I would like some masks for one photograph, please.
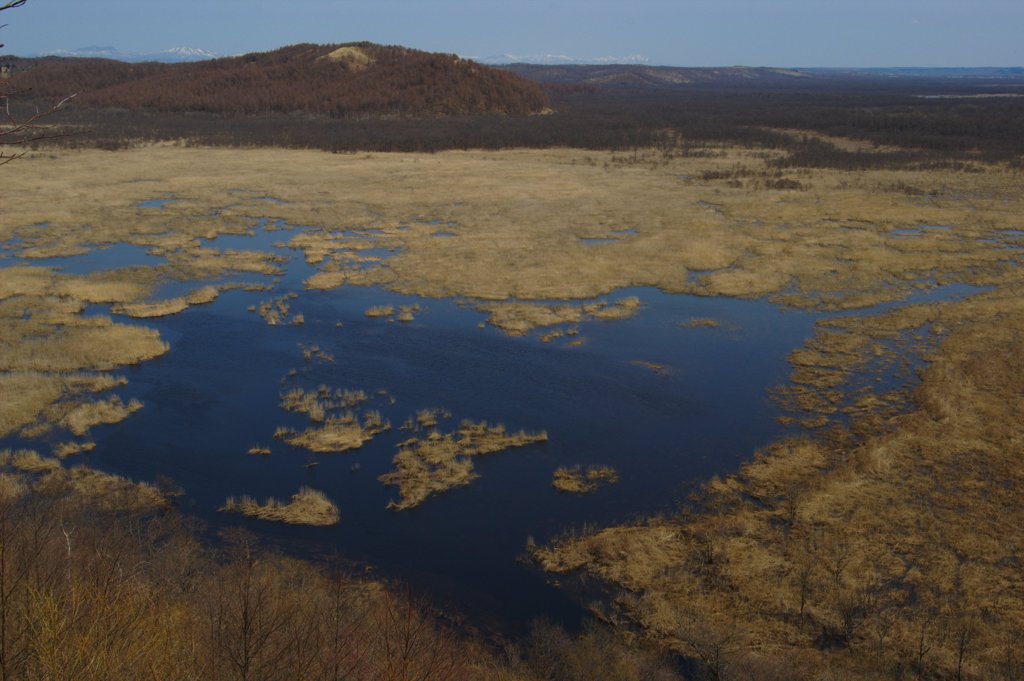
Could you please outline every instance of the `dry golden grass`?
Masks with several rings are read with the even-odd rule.
[[[481,305],[477,308],[489,315],[489,322],[509,335],[516,336],[524,335],[536,328],[548,327],[563,324],[575,324],[596,319],[605,320],[625,319],[634,315],[641,305],[639,298],[630,296],[614,303],[603,301],[576,305],[570,304],[552,305],[521,303],[506,303]]]
[[[619,481],[619,476],[616,470],[609,466],[589,466],[585,471],[580,465],[569,467],[558,467],[553,476],[552,486],[560,492],[580,494],[594,492],[599,488],[600,483],[613,484]]]
[[[0,402],[0,437],[26,427],[32,427],[41,417],[54,424],[63,418],[74,398],[85,393],[101,392],[123,384],[124,379],[102,374],[50,374],[27,372],[0,373],[0,392],[4,397]]]
[[[92,426],[119,423],[135,412],[143,408],[143,404],[134,398],[125,405],[118,396],[113,396],[105,400],[92,401],[82,403],[72,409],[59,424],[74,434],[80,436],[86,434]]]
[[[512,434],[507,433],[503,425],[489,426],[486,422],[478,423],[463,421],[455,434],[441,434],[434,430],[423,440],[414,438],[401,443],[393,462],[396,469],[377,478],[385,485],[398,487],[400,501],[390,501],[387,507],[396,510],[405,510],[417,506],[431,496],[448,490],[454,487],[467,485],[478,476],[473,469],[472,457],[494,453],[507,449],[547,441],[547,432],[531,434],[524,431]]]
[[[271,498],[262,504],[247,496],[239,498],[229,497],[220,510],[224,512],[237,513],[264,520],[300,525],[323,526],[334,525],[341,521],[338,507],[322,492],[303,486],[287,503]]]
[[[375,306],[370,308],[365,311],[365,316],[369,318],[389,317],[394,314],[394,307],[389,305],[382,306]]]
[[[152,318],[171,315],[179,313],[191,306],[212,303],[219,295],[219,289],[214,286],[205,286],[183,297],[175,298],[162,301],[150,302],[129,303],[113,306],[112,312],[137,318]]]
[[[337,417],[327,417],[322,426],[312,427],[300,433],[282,433],[282,438],[291,446],[304,448],[317,453],[343,452],[361,447],[375,436],[390,429],[390,424],[377,411],[368,411],[363,414],[364,423],[360,425],[355,415],[350,412]]]
[[[281,150],[186,149],[164,145],[114,153],[94,151],[65,152],[25,163],[9,188],[24,198],[6,212],[0,240],[19,235],[27,248],[73,250],[97,243],[134,243],[169,256],[169,268],[189,279],[230,271],[269,272],[277,266],[272,254],[223,253],[195,245],[195,237],[248,233],[260,217],[319,227],[289,243],[322,268],[308,285],[380,284],[401,292],[438,297],[458,296],[486,300],[591,299],[628,286],[653,286],[669,291],[742,296],[776,295],[789,304],[840,308],[906,295],[918,282],[935,278],[975,280],[1004,274],[1007,252],[997,245],[1002,230],[1022,228],[1022,203],[1012,171],[980,165],[981,172],[927,171],[793,171],[807,191],[765,189],[758,181],[681,180],[741,167],[758,177],[774,154],[722,148],[714,158],[683,158],[623,164],[614,154],[568,150],[347,155]],[[180,200],[159,211],[139,210],[135,204],[150,197],[154,183]],[[455,237],[437,239],[433,226],[409,221],[419,215],[460,224]],[[358,254],[369,248],[390,248],[395,256],[369,263]],[[913,230],[922,225],[946,225],[949,230],[921,230],[904,238],[892,230]],[[258,198],[271,189],[286,202],[269,206]],[[342,236],[341,229],[354,223],[375,231]],[[22,274],[16,286],[32,288],[34,274]],[[902,191],[908,185],[931,191],[926,197]],[[607,238],[607,243],[587,245],[580,238]],[[252,189],[247,195],[230,192],[238,186]],[[135,301],[146,299],[144,291],[131,294]],[[709,272],[691,282],[691,272]],[[47,230],[32,227],[48,220]]]
[[[717,328],[721,325],[718,320],[711,318],[700,318],[694,317],[678,324],[681,328],[694,329],[706,328],[707,329]]]
[[[120,476],[106,473],[90,468],[81,466],[73,468],[56,470],[40,479],[37,484],[48,494],[52,494],[61,489],[73,500],[81,504],[113,511],[151,512],[166,506],[168,502],[162,493],[154,486],[144,482],[135,482]]]
[[[40,456],[35,450],[19,450],[12,452],[4,452],[4,458],[8,460],[11,467],[19,471],[29,473],[48,473],[57,470],[61,468],[60,462],[54,458]]]
[[[164,354],[170,347],[160,339],[158,331],[141,327],[114,323],[107,317],[80,318],[78,322],[57,327],[37,328],[30,321],[13,330],[21,339],[14,347],[5,345],[0,356],[0,371],[13,372],[68,372],[88,370],[105,371],[125,365],[138,363]],[[45,336],[35,335],[42,330],[50,331]]]
[[[32,489],[50,497],[65,497],[74,505],[117,511],[148,512],[166,506],[167,500],[152,484],[134,482],[122,477],[102,472],[83,466],[68,469],[62,467],[59,459],[41,456],[35,450],[0,451],[0,468],[8,468],[28,475],[20,477],[7,472],[0,474],[0,498],[7,494],[19,499]]]
[[[399,312],[396,317],[396,320],[403,323],[412,323],[415,319],[415,315],[420,312],[420,307],[417,303],[413,305],[405,306],[399,306]]]
[[[69,458],[84,453],[88,453],[94,451],[96,446],[94,442],[75,442],[74,441],[59,443],[53,447],[53,454],[60,459]]]
[[[281,324],[290,323],[300,325],[304,323],[304,315],[297,313],[293,316],[289,317],[292,313],[289,301],[295,298],[297,294],[292,293],[266,301],[261,302],[258,308],[259,314],[269,326],[276,326]]]

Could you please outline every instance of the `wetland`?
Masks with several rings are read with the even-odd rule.
[[[854,674],[901,665],[938,674],[1005,668],[1024,617],[1019,510],[1021,421],[1021,254],[1024,212],[1019,169],[997,163],[956,168],[840,169],[795,167],[776,177],[781,150],[712,145],[699,154],[623,153],[563,149],[346,154],[276,149],[216,149],[164,143],[118,151],[48,150],[24,157],[9,178],[0,235],[0,437],[4,485],[70,484],[110,490],[127,479],[148,483],[138,505],[175,503],[217,528],[241,525],[298,556],[343,554],[457,607],[482,627],[515,632],[539,615],[574,625],[585,608],[650,643],[726,671],[765,669],[794,654],[805,668]]]

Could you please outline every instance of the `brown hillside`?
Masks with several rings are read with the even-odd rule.
[[[344,45],[295,45],[268,52],[187,64],[127,64],[110,60],[49,58],[16,62],[18,87],[29,88],[38,99],[80,92],[76,106],[91,108],[115,108],[169,112],[197,111],[228,115],[301,112],[336,117],[411,117],[490,114],[527,114],[539,112],[548,105],[542,88],[516,75],[493,69],[447,54],[430,53],[406,48],[360,43]]]

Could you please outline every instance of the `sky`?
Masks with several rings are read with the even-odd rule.
[[[29,0],[24,6],[1,13],[3,52],[26,56],[89,46],[112,46],[122,51],[151,53],[182,46],[202,48],[224,56],[271,49],[300,42],[337,43],[365,40],[480,58],[503,54],[525,55],[558,54],[579,58],[643,56],[649,64],[682,66],[879,67],[904,66],[1024,66],[1024,0],[325,0]]]

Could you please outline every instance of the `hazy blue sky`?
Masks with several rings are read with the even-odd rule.
[[[1024,0],[589,0],[31,0],[23,7],[2,13],[4,52],[28,54],[106,44],[125,51],[154,52],[178,46],[201,47],[224,55],[266,50],[299,42],[331,43],[364,40],[481,57],[505,53],[521,55],[564,54],[576,57],[644,55],[650,63],[675,65],[872,66],[1019,66],[1024,64]]]

